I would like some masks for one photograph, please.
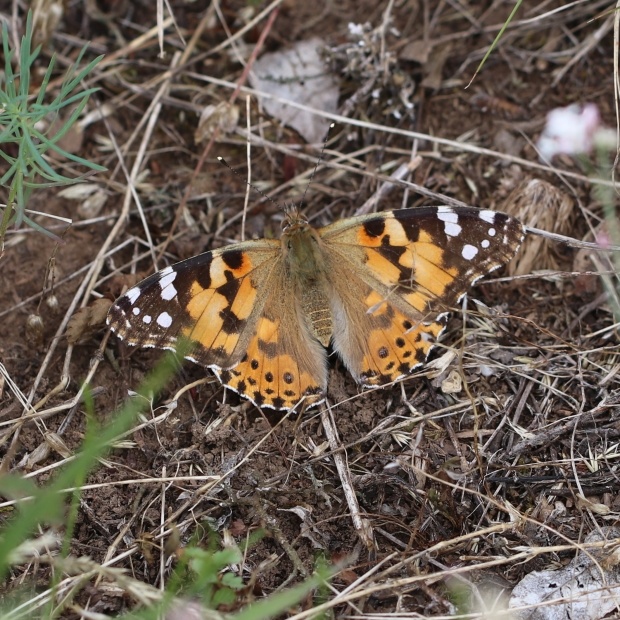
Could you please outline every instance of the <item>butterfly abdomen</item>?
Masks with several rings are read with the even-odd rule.
[[[333,330],[333,322],[331,313],[323,243],[316,231],[304,219],[295,219],[289,223],[282,236],[283,257],[286,271],[295,289],[294,296],[299,304],[300,318],[309,329],[310,333],[325,347],[329,345]]]
[[[301,296],[301,309],[313,334],[320,343],[325,347],[329,346],[333,330],[333,322],[327,294],[323,287],[321,287],[319,282],[315,282],[303,290]]]

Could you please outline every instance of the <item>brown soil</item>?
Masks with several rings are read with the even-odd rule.
[[[206,525],[238,545],[259,528],[265,535],[247,551],[241,576],[251,587],[245,601],[271,593],[295,573],[293,584],[312,572],[320,555],[332,564],[348,557],[348,567],[332,580],[337,591],[366,575],[353,602],[359,612],[415,612],[430,616],[452,613],[456,595],[446,581],[433,579],[461,566],[472,588],[509,589],[529,571],[572,558],[573,550],[512,562],[512,549],[580,542],[589,531],[618,517],[615,450],[618,434],[618,348],[613,316],[598,278],[568,273],[594,271],[597,266],[564,244],[539,246],[528,276],[511,279],[502,271],[479,283],[470,295],[466,317],[457,311],[432,360],[452,351],[440,370],[431,364],[392,388],[361,391],[336,357],[330,356],[329,400],[361,516],[372,532],[372,538],[356,529],[319,408],[290,417],[258,408],[224,389],[207,371],[188,363],[159,394],[122,447],[113,450],[87,479],[69,553],[127,570],[133,578],[156,587],[167,580],[180,550],[192,539],[206,544]],[[251,97],[252,179],[281,205],[297,202],[307,186],[304,211],[317,226],[351,215],[415,149],[420,160],[409,180],[430,190],[476,206],[515,212],[523,184],[538,178],[571,202],[571,214],[547,220],[548,229],[581,240],[598,225],[602,206],[584,164],[565,158],[542,170],[534,146],[551,108],[596,101],[606,124],[613,126],[613,29],[596,42],[610,4],[596,1],[552,14],[567,3],[526,0],[469,89],[465,88],[512,6],[512,2],[394,3],[384,45],[363,76],[343,73],[341,102],[358,125],[337,124],[313,181],[289,182],[313,167],[319,152],[262,112]],[[161,357],[161,352],[126,348],[113,336],[106,340],[100,315],[72,347],[66,338],[65,319],[100,298],[112,301],[127,286],[154,270],[135,201],[114,240],[109,237],[126,199],[127,180],[148,127],[142,125],[175,52],[188,50],[172,27],[165,31],[166,58],[160,58],[156,35],[134,50],[130,43],[156,25],[155,3],[100,2],[101,15],[75,5],[45,43],[41,65],[56,51],[62,64],[76,58],[80,41],[93,41],[88,57],[105,54],[90,83],[100,89],[88,106],[112,106],[106,120],[88,125],[74,152],[109,169],[90,178],[108,197],[97,216],[50,188],[33,192],[31,209],[74,220],[59,243],[29,229],[11,231],[0,269],[1,360],[15,387],[5,381],[1,394],[4,471],[26,474],[42,486],[84,440],[86,406],[54,409],[71,402],[90,372],[96,417],[108,421]],[[158,267],[240,239],[246,172],[245,97],[235,100],[242,114],[237,131],[219,133],[213,146],[193,142],[199,113],[205,105],[229,100],[233,90],[204,81],[204,75],[237,84],[244,70],[227,48],[212,53],[228,36],[214,12],[160,100],[162,107],[145,149],[137,190],[156,251],[167,247]],[[347,23],[363,21],[378,29],[389,3],[365,1],[319,5],[284,2],[261,51],[273,51],[317,34],[334,47],[347,43]],[[114,589],[94,580],[77,592],[74,603],[95,612],[115,614],[136,605],[121,584]],[[245,231],[246,238],[278,235],[282,210],[253,196]],[[178,29],[188,43],[206,14],[202,4],[171,1]],[[50,584],[50,563],[15,565],[6,589],[31,580],[43,589]],[[245,12],[266,8],[235,1],[220,6],[232,33],[243,27]],[[397,187],[379,203],[379,211],[401,208],[405,191]],[[29,397],[39,413],[24,424],[16,390]],[[266,25],[262,19],[236,42],[255,45]],[[61,437],[66,453],[52,447],[37,457],[51,432]],[[456,372],[467,387],[451,394],[444,381]],[[492,155],[433,141],[442,138],[493,151]],[[406,206],[442,203],[410,192]],[[361,79],[372,80],[377,97],[361,94]],[[170,402],[181,388],[208,375],[208,379]],[[91,274],[91,266],[108,240],[109,252]],[[409,83],[413,110],[398,101]],[[329,164],[346,153],[348,171]],[[419,54],[421,40],[433,45],[427,59]],[[31,315],[42,317],[41,331],[28,326]],[[67,385],[38,406],[62,381],[67,368]],[[94,277],[91,294],[84,298],[85,277]],[[235,175],[216,161],[219,155],[241,174]],[[333,63],[342,72],[346,56],[336,54]],[[381,61],[389,57],[391,70],[381,75]],[[406,130],[429,136],[414,143]],[[341,602],[335,615],[356,611]],[[533,210],[553,208],[543,200]],[[517,214],[531,225],[527,209]],[[366,573],[386,559],[379,572]],[[46,217],[41,224],[59,231]]]

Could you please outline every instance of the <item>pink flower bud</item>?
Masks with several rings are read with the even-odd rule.
[[[563,108],[556,108],[547,114],[547,122],[538,142],[538,148],[542,157],[547,160],[558,154],[576,155],[590,152],[596,139],[596,135],[601,127],[601,121],[598,107],[591,103],[583,106],[573,105]]]

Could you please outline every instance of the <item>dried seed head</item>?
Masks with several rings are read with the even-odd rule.
[[[28,341],[39,345],[43,340],[44,323],[41,316],[33,313],[28,316],[26,323],[26,336]]]
[[[498,208],[517,218],[526,225],[563,235],[570,234],[576,214],[575,203],[569,194],[544,180],[536,178],[527,178],[518,185]],[[508,274],[513,275],[529,274],[533,269],[544,270],[554,270],[559,268],[562,262],[558,244],[540,236],[527,235],[518,256],[508,265]]]
[[[58,299],[55,294],[53,294],[53,293],[46,297],[45,302],[50,311],[55,312],[53,313],[57,312],[59,305]]]

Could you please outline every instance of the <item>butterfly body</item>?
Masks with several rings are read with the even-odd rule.
[[[236,244],[182,261],[149,277],[121,297],[111,309],[107,320],[112,329],[129,344],[174,349],[180,336],[194,344],[188,358],[213,370],[223,384],[262,406],[285,409],[316,404],[324,399],[327,386],[327,347],[331,344],[357,382],[365,386],[382,385],[403,377],[424,362],[444,327],[443,317],[454,308],[476,280],[512,259],[525,233],[519,221],[503,214],[469,208],[426,207],[348,218],[317,230],[295,211],[287,212],[281,240],[259,239]]]
[[[288,213],[281,239],[282,252],[286,281],[290,282],[293,289],[291,297],[299,302],[298,314],[301,320],[309,326],[314,337],[325,347],[329,346],[333,328],[333,323],[329,306],[330,292],[328,269],[326,262],[327,253],[321,238],[315,229],[295,211]]]

